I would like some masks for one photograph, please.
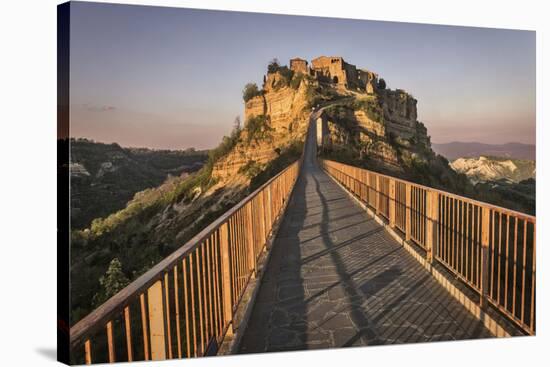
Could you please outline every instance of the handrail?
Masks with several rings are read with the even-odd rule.
[[[121,343],[127,361],[136,360],[134,339],[138,336],[131,329],[141,328],[143,347],[138,354],[141,359],[161,359],[188,356],[206,355],[216,349],[226,335],[232,334],[234,312],[250,278],[255,275],[257,260],[265,247],[273,226],[283,212],[298,176],[301,163],[300,159],[269,180],[237,204],[182,246],[77,323],[70,330],[71,350],[83,345],[83,362],[91,363],[93,352],[92,338],[104,328],[106,333],[97,339],[107,338],[105,345],[95,345],[101,355],[105,354],[109,362],[119,359]],[[131,309],[137,308],[138,299],[141,313],[141,325],[130,317]],[[183,323],[185,327],[185,335],[181,335]],[[184,314],[185,318],[182,324],[180,319]]]
[[[353,166],[330,160],[326,160],[324,161],[338,163],[342,165],[364,170],[385,178],[391,179],[397,182],[400,182],[404,184],[409,184],[424,189],[443,194],[458,199],[472,203],[474,205],[481,205],[493,209],[508,213],[508,214],[524,218],[531,220],[535,220],[536,216],[521,212],[511,209],[480,201],[462,196],[458,194],[451,193],[440,189],[434,188],[402,179],[374,171],[369,170]]]
[[[365,169],[329,160],[320,160],[325,171],[354,195],[387,221],[390,227],[401,232],[407,240],[419,246],[425,253],[426,260],[431,263],[438,262],[477,293],[483,308],[490,304],[527,334],[535,335],[536,217],[389,176]]]

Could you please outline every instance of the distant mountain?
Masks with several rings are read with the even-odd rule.
[[[432,143],[432,149],[437,153],[445,157],[450,160],[454,160],[458,158],[465,157],[494,156],[517,159],[536,160],[536,150],[535,145],[518,143],[494,144],[488,144],[473,142],[452,142],[450,143],[440,144]]]
[[[85,139],[71,139],[71,148],[70,172],[71,176],[71,225],[73,229],[89,227],[93,219],[104,217],[125,207],[135,194],[145,189],[158,186],[170,176],[181,176],[196,171],[202,167],[207,158],[207,152],[190,149],[186,151],[154,150],[143,148],[124,148],[115,143],[111,144],[98,143]],[[66,144],[68,140],[60,140],[57,144]]]
[[[534,160],[511,159],[498,157],[485,156],[481,156],[477,158],[458,158],[451,163],[451,167],[459,173],[465,174],[473,183],[504,180],[513,183],[518,183],[522,181],[535,178],[536,172],[536,166]]]

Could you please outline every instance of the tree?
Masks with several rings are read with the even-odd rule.
[[[274,73],[278,71],[280,67],[280,64],[277,58],[273,58],[271,62],[268,65],[268,73]]]
[[[269,118],[265,115],[258,115],[249,118],[246,123],[246,129],[248,133],[248,138],[247,143],[250,143],[253,139],[257,142],[261,140],[269,138],[273,129],[270,124]]]
[[[210,171],[214,164],[222,157],[229,153],[236,145],[240,140],[240,136],[242,128],[240,118],[241,117],[237,116],[234,121],[234,126],[229,136],[224,136],[221,142],[216,148],[212,149],[208,152],[208,160],[206,165]]]
[[[247,102],[254,97],[257,96],[261,95],[262,93],[258,88],[258,86],[254,83],[247,83],[244,88],[243,91],[243,99],[246,103]]]
[[[379,79],[377,87],[379,88],[377,89],[382,89],[382,90],[386,88],[386,83],[384,79],[382,78],[380,79]]]
[[[122,265],[118,258],[113,258],[109,265],[108,269],[104,275],[100,277],[99,281],[101,286],[101,290],[94,298],[94,302],[96,305],[100,305],[113,296],[129,284],[129,280],[123,272],[122,269]]]
[[[240,131],[241,129],[241,123],[240,116],[236,116],[233,123],[233,131]]]

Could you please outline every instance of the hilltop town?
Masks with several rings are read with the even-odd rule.
[[[225,183],[246,166],[262,166],[276,157],[275,149],[282,149],[291,141],[302,141],[312,110],[320,110],[320,131],[324,152],[344,150],[359,158],[368,157],[378,166],[399,171],[403,159],[408,163],[415,159],[431,159],[435,157],[430,147],[430,139],[423,123],[417,120],[417,100],[410,94],[401,89],[388,89],[385,80],[373,71],[358,68],[341,57],[320,56],[310,61],[300,58],[291,58],[288,67],[280,65],[276,60],[270,64],[262,86],[248,94],[245,87],[245,129],[251,121],[253,126],[261,120],[265,123],[269,138],[249,144],[237,144],[234,151],[215,165],[213,175]],[[251,141],[245,138],[243,142]]]
[[[423,124],[417,121],[417,100],[402,89],[391,90],[386,88],[385,79],[380,79],[377,73],[364,69],[359,69],[354,65],[348,63],[341,57],[333,57],[321,56],[312,60],[310,68],[307,61],[299,58],[290,59],[290,70],[307,73],[322,83],[332,83],[339,91],[356,91],[360,93],[365,93],[370,96],[377,94],[380,98],[384,113],[385,129],[388,133],[394,133],[405,139],[416,137],[428,144],[427,130]]]

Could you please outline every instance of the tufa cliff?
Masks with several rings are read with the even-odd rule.
[[[321,109],[318,123],[324,152],[342,154],[357,158],[367,158],[381,168],[406,173],[401,169],[404,161],[408,167],[413,160],[427,160],[435,158],[425,126],[417,120],[417,100],[402,89],[392,90],[386,88],[385,81],[372,71],[357,68],[340,57],[321,56],[309,62],[300,58],[290,59],[290,67],[281,66],[276,59],[270,63],[261,88],[249,83],[242,94],[245,101],[244,127],[238,131],[238,138],[234,148],[214,165],[212,175],[220,185],[247,184],[247,178],[253,177],[255,172],[264,168],[290,146],[303,143],[311,109]]]
[[[313,81],[300,74],[291,72],[288,68],[277,65],[271,65],[270,71],[264,78],[264,82],[261,90],[256,90],[254,85],[250,84],[244,90],[245,108],[244,112],[245,122],[244,127],[240,130],[238,140],[231,152],[215,163],[212,174],[213,178],[223,185],[241,182],[246,177],[240,177],[242,173],[250,179],[254,176],[254,172],[263,170],[268,164],[293,146],[302,144],[309,119],[310,107],[308,101],[308,91]]]
[[[383,78],[373,71],[358,68],[341,57],[321,56],[309,61],[299,58],[292,58],[288,66],[282,66],[275,58],[269,65],[261,87],[248,83],[243,91],[244,107],[244,125],[234,132],[234,143],[229,151],[217,160],[213,166],[212,178],[217,182],[213,189],[224,187],[245,187],[253,183],[259,172],[274,171],[269,167],[283,155],[296,157],[303,142],[311,111],[318,111],[318,141],[322,154],[330,158],[367,167],[428,185],[458,192],[467,180],[451,169],[447,160],[433,152],[426,127],[417,118],[417,101],[412,95],[401,89],[390,89]]]
[[[313,105],[321,110],[320,116],[317,121],[318,131],[318,142],[325,156],[357,165],[360,164],[398,176],[419,181],[419,168],[428,173],[421,182],[438,187],[456,180],[455,174],[448,166],[448,162],[434,153],[431,148],[431,142],[424,124],[417,119],[417,101],[412,95],[401,89],[388,89],[385,80],[376,73],[366,69],[359,69],[354,65],[348,63],[341,57],[331,57],[321,56],[311,61],[311,65],[303,59],[291,59],[291,69],[304,71],[315,80],[318,85],[314,98]],[[438,175],[429,175],[431,168],[436,168]]]

